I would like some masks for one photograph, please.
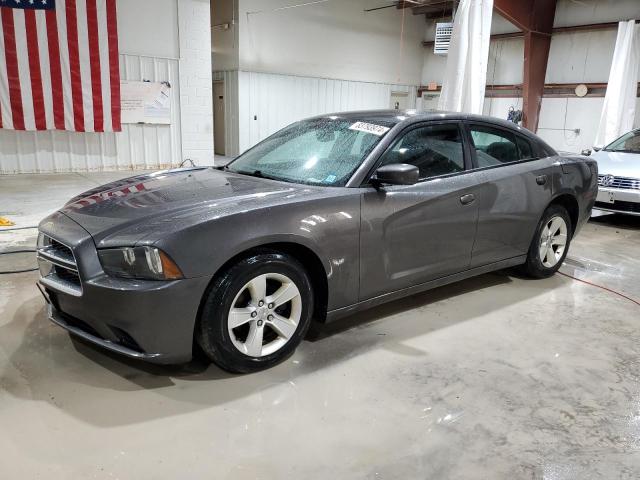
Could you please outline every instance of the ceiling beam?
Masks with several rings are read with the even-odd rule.
[[[426,19],[429,20],[434,20],[443,19],[447,17],[451,17],[454,11],[450,8],[448,9],[432,11],[431,13],[426,13],[424,14]]]
[[[415,15],[419,15],[434,12],[432,11],[452,10],[453,6],[453,2],[450,0],[445,1],[441,0],[439,1],[435,1],[431,3],[420,6],[414,6],[412,9],[412,13]]]

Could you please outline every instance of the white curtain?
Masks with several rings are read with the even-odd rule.
[[[640,63],[640,27],[636,25],[634,20],[619,22],[617,38],[601,118],[594,145],[600,147],[605,146],[620,136],[633,128],[636,106],[636,101],[638,81],[638,71]]]
[[[455,18],[451,41],[449,49],[444,80],[438,108],[443,110],[478,114],[482,114],[486,85],[486,76],[489,50],[493,0],[461,0]]]

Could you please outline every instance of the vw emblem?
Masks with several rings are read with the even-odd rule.
[[[609,186],[613,184],[615,179],[614,175],[608,174],[602,177],[600,182],[602,186]]]

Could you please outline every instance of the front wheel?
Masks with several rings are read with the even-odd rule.
[[[550,205],[544,213],[537,228],[529,249],[527,259],[521,270],[528,275],[535,278],[547,278],[556,273],[566,258],[572,235],[572,227],[570,218],[566,209],[559,205]]]
[[[203,351],[212,361],[225,370],[236,373],[247,373],[271,367],[291,355],[302,340],[311,322],[313,299],[311,283],[304,268],[295,258],[277,252],[266,252],[256,254],[240,261],[217,278],[213,283],[204,302],[199,325],[196,331],[196,340]]]

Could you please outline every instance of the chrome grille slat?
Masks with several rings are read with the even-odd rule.
[[[46,273],[44,276],[42,268],[40,282],[44,285],[64,293],[75,296],[82,296],[82,287],[78,267],[72,249],[55,239],[45,234],[40,233],[41,238],[38,242],[37,257],[44,267]]]
[[[55,250],[51,250],[45,247],[45,248],[38,250],[37,256],[49,261],[54,264],[65,268],[73,271],[77,273],[77,266],[73,258],[70,259],[61,255]]]
[[[616,188],[625,189],[640,190],[640,178],[636,178],[616,176],[612,176],[604,174],[598,174],[598,185],[608,188]],[[612,178],[612,182],[605,185],[603,181],[605,177]]]

